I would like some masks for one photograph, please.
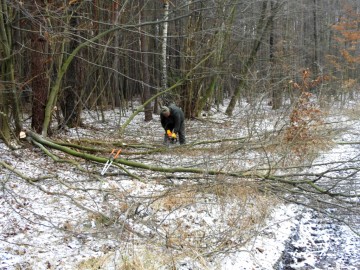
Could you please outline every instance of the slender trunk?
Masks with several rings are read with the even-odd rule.
[[[216,68],[220,68],[224,58],[224,52],[227,44],[230,40],[230,36],[231,28],[233,25],[235,16],[236,6],[237,5],[233,5],[229,13],[232,15],[229,17],[228,21],[222,22],[221,27],[217,34],[214,38],[215,38],[215,54],[213,58],[212,58],[214,63],[212,65]],[[200,98],[196,112],[198,116],[204,108],[207,102],[213,97],[215,90],[220,91],[218,81],[220,81],[220,75],[214,74],[209,86],[207,88],[204,95]],[[224,13],[228,13],[225,5],[222,11]]]
[[[120,67],[119,62],[120,64],[120,57],[118,53],[116,52],[115,51],[113,66],[114,71],[113,74],[113,81],[114,97],[115,107],[119,107],[121,106],[120,91],[120,83],[119,78],[118,71]],[[120,41],[120,34],[117,30],[117,32],[115,32],[114,45],[115,50],[118,50],[116,49],[119,45]]]
[[[117,72],[120,68],[120,58],[119,53],[117,48],[119,47],[120,43],[120,31],[116,31],[114,34],[114,51],[115,51],[114,55],[113,70],[114,68],[113,75],[113,81],[114,97],[115,107],[119,108],[121,104],[120,95],[120,84],[118,72]],[[120,5],[118,2],[114,2],[113,10],[115,14],[115,18],[114,18],[113,22],[115,26],[119,24],[119,20],[121,12]]]
[[[35,30],[32,36],[32,50],[33,48],[31,59],[31,72],[33,80],[32,81],[33,96],[32,119],[32,127],[36,132],[41,133],[45,117],[45,109],[47,101],[47,97],[49,84],[49,79],[47,75],[47,59],[46,55],[47,47],[47,41]]]
[[[81,95],[81,90],[79,82],[79,65],[76,57],[69,65],[68,69],[66,73],[66,86],[64,90],[63,98],[62,107],[64,118],[64,124],[70,127],[77,127],[80,123],[81,105],[80,107],[81,101],[80,99]],[[77,35],[76,30],[78,24],[77,15],[76,11],[72,14],[70,14],[70,32],[72,32],[73,39],[70,40],[69,51],[71,52],[77,47],[79,43],[76,38]],[[73,9],[76,9],[76,5],[74,5]]]
[[[54,105],[59,92],[62,80],[70,64],[81,49],[85,47],[95,41],[115,31],[120,29],[120,25],[119,27],[115,27],[104,31],[98,34],[94,37],[78,45],[68,56],[64,61],[61,66],[61,67],[57,73],[57,76],[49,94],[48,101],[46,104],[45,115],[45,120],[43,126],[43,136],[46,136],[49,128],[51,115],[52,111]]]
[[[282,103],[282,93],[280,88],[278,87],[274,87],[275,83],[276,74],[278,73],[276,69],[275,68],[275,61],[276,63],[275,54],[275,48],[274,41],[275,37],[274,30],[275,25],[274,24],[274,20],[273,17],[270,23],[270,27],[269,48],[269,52],[270,72],[270,84],[272,91],[272,110],[276,110],[280,108]],[[270,4],[271,6],[271,11],[273,8],[274,3],[272,0]]]
[[[8,145],[10,144],[11,136],[11,132],[9,122],[9,106],[5,90],[3,84],[0,84],[0,139],[1,139]]]
[[[240,81],[237,88],[236,88],[228,106],[225,113],[229,116],[232,116],[233,111],[235,107],[237,100],[239,99],[242,88],[246,85],[246,77],[250,70],[256,59],[256,56],[264,39],[271,22],[276,13],[280,6],[280,4],[274,5],[271,11],[270,16],[266,16],[267,5],[267,1],[264,1],[262,5],[261,15],[257,24],[254,42],[249,56],[240,71]]]
[[[313,69],[312,71],[315,77],[318,75],[318,67],[319,63],[318,54],[319,49],[318,46],[318,33],[317,27],[318,29],[317,22],[317,0],[313,0],[313,6],[314,4],[313,13],[313,29],[314,33],[313,34],[314,39],[314,43],[313,62]]]
[[[149,57],[148,50],[148,45],[147,30],[146,32],[147,27],[143,26],[140,30],[141,55],[142,73],[142,77],[143,99],[143,103],[151,98],[150,88],[149,86],[150,82],[149,65],[148,55]],[[144,110],[145,108],[145,121],[147,122],[153,120],[152,107],[150,102],[145,105]],[[144,11],[144,7],[141,12],[141,20],[145,17],[143,13]]]
[[[195,114],[198,116],[204,108],[206,104],[213,95],[215,91],[219,78],[219,74],[214,74],[212,78],[210,84],[205,91],[205,92],[199,99]],[[226,37],[225,27],[223,22],[221,29],[218,33],[216,37],[215,46],[216,46],[213,64],[214,68],[218,68],[223,58],[223,54],[224,40]]]
[[[169,6],[169,1],[165,0],[163,8],[164,8],[164,20],[162,38],[162,50],[161,54],[162,64],[161,85],[162,90],[166,90],[168,82],[167,71],[167,48],[168,30],[168,26]]]
[[[190,0],[187,3],[190,16],[186,19],[188,20],[186,28],[187,30],[184,46],[185,57],[183,70],[189,71],[193,69],[197,60],[199,56],[199,42],[201,39],[201,34],[203,29],[203,25],[202,14],[198,11],[203,9],[203,3]],[[197,115],[197,106],[199,102],[201,86],[201,81],[197,75],[194,75],[191,79],[187,80],[185,84],[181,88],[181,100],[180,104],[184,112],[185,118],[189,119]]]
[[[13,17],[12,10],[7,4],[5,0],[0,1],[0,38],[1,42],[0,49],[2,61],[1,66],[1,80],[6,84],[2,86],[2,95],[0,96],[2,100],[0,107],[1,118],[0,123],[1,136],[7,142],[10,138],[10,114],[12,114],[15,125],[15,133],[18,134],[22,127],[21,118],[21,113],[19,104],[19,100],[16,93],[14,62],[12,34],[11,30],[10,23],[6,23],[9,19]],[[6,18],[3,18],[5,14]]]
[[[159,86],[161,85],[161,77],[162,71],[160,71],[161,63],[162,60],[155,54],[151,54],[153,55],[151,59],[152,63],[152,67],[151,80],[153,85],[158,87],[152,89],[152,94],[155,95],[157,94],[159,90]],[[160,33],[159,24],[157,24],[152,26],[152,33],[154,34],[154,38],[152,40],[151,38],[153,51],[156,52],[160,51],[160,45],[162,45],[162,42],[159,42]],[[159,10],[157,1],[152,1],[152,19],[153,21],[157,21],[159,17]],[[154,99],[153,108],[153,113],[158,113],[159,111],[159,101],[158,103],[159,98]]]
[[[32,123],[31,125],[34,130],[39,133],[43,132],[43,126],[45,118],[45,110],[47,102],[48,91],[49,87],[48,66],[48,42],[42,34],[42,26],[34,22],[32,25],[33,32],[31,38],[31,46],[32,50],[31,57],[31,72],[33,95],[32,118]],[[37,5],[41,7],[45,5],[44,0],[40,1],[37,1]],[[38,7],[34,6],[34,14],[38,14]],[[43,19],[38,21],[43,22]]]
[[[218,78],[218,76],[214,76],[216,77],[213,77],[209,86],[202,97],[200,99],[198,103],[198,105],[196,109],[196,115],[199,116],[199,115],[206,105],[206,104],[212,96],[214,93],[217,84]]]

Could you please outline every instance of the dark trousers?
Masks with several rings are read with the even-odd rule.
[[[178,134],[179,136],[179,140],[180,144],[184,144],[186,143],[185,134],[185,126],[183,121],[180,125],[180,129]]]

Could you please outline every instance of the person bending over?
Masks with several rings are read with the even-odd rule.
[[[184,144],[186,143],[185,134],[184,113],[180,108],[173,104],[170,105],[161,107],[160,120],[161,118],[161,124],[165,131],[164,143],[168,139],[167,130],[169,130],[174,133],[178,135],[179,141],[180,144]]]

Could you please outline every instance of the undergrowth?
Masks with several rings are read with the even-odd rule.
[[[123,255],[116,259],[117,269],[125,270],[130,269],[138,270],[147,269],[178,269],[182,262],[196,264],[195,269],[204,269],[211,268],[208,259],[238,250],[258,234],[278,200],[257,190],[256,186],[243,180],[230,182],[224,177],[218,177],[217,182],[183,184],[155,194],[147,202],[145,199],[142,203],[148,205],[149,216],[145,217],[140,223],[145,224],[148,229],[153,228],[151,233],[147,239],[137,239],[133,249],[118,250]],[[114,260],[114,254],[109,259],[102,257],[97,261],[93,258],[87,262],[83,262],[79,269],[87,269],[82,267],[91,263],[92,265],[109,264]],[[151,245],[152,249],[145,249],[147,245]]]
[[[291,82],[295,91],[299,91],[300,92],[291,112],[289,116],[289,124],[283,135],[286,148],[290,150],[291,155],[287,158],[294,158],[303,161],[307,159],[312,159],[316,156],[318,152],[327,148],[329,144],[329,138],[324,135],[324,122],[326,114],[312,97],[314,96],[310,91],[324,81],[330,79],[326,76],[317,77],[315,80],[310,80],[310,73],[309,69],[304,69],[302,73],[302,81],[298,83]]]

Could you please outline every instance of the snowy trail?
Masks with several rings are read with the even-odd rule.
[[[348,227],[339,224],[313,211],[306,210],[300,218],[296,231],[291,237],[286,246],[282,259],[279,264],[278,269],[286,270],[329,269],[356,270],[360,268],[360,238],[355,235]]]
[[[353,270],[360,269],[360,237],[353,232],[349,227],[326,216],[312,210],[305,209],[303,213],[299,215],[296,229],[288,241],[281,260],[278,266],[278,270],[297,270],[320,269],[330,269]],[[340,159],[344,159],[344,155],[348,159],[352,158],[357,159],[360,154],[360,145],[356,144],[352,145],[339,145],[324,157],[325,160],[333,160],[335,155]],[[343,135],[341,141],[358,141],[357,136],[360,132],[358,122],[352,126],[348,134]],[[354,188],[358,191],[360,184],[360,175],[357,173],[352,176],[352,182],[354,183],[351,187],[341,186],[341,190]],[[357,231],[360,231],[360,216],[352,216],[352,223]],[[340,170],[332,177],[343,177],[345,171]],[[341,167],[350,169],[350,165],[344,163]],[[360,168],[360,163],[356,162],[352,167]]]

